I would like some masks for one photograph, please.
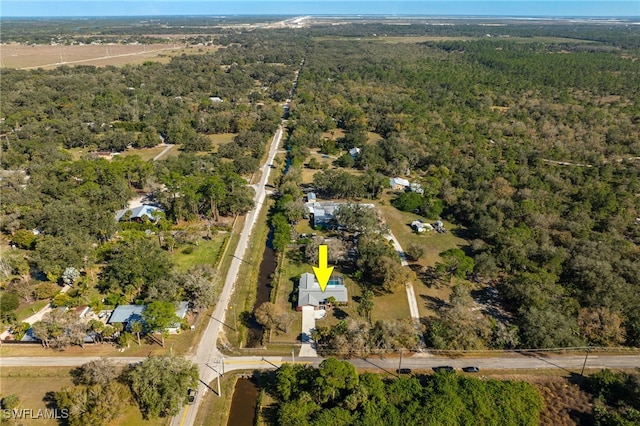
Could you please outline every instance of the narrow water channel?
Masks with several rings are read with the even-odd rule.
[[[267,240],[262,260],[260,266],[258,280],[258,285],[256,299],[252,312],[254,312],[261,304],[270,300],[271,284],[271,277],[276,268],[276,256],[272,244],[273,232],[270,230]],[[261,346],[261,342],[264,330],[262,326],[258,324],[252,314],[248,322],[248,329],[247,348],[253,348]]]
[[[256,407],[259,391],[257,386],[252,379],[241,378],[236,381],[231,405],[230,414],[228,419],[227,426],[253,426],[255,421]]]

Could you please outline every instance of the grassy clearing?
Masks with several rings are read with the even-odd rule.
[[[237,135],[234,133],[222,133],[220,134],[216,134],[204,135],[211,141],[213,148],[213,152],[217,152],[220,146],[226,143],[232,142],[233,138]]]
[[[386,222],[397,239],[405,250],[409,245],[413,243],[422,245],[425,249],[425,256],[416,263],[425,266],[434,266],[440,259],[439,253],[452,248],[467,246],[468,242],[462,237],[464,234],[464,229],[452,223],[443,220],[443,223],[448,232],[443,234],[440,234],[433,231],[429,231],[422,234],[417,234],[410,228],[410,223],[415,220],[427,221],[424,217],[411,213],[403,212],[386,203],[378,206],[382,213]]]
[[[195,424],[203,426],[226,426],[231,407],[235,385],[240,374],[234,373],[225,374],[220,380],[222,398],[213,392],[208,392],[205,394],[196,417]],[[211,389],[217,389],[217,379],[210,383]]]
[[[151,148],[131,148],[126,150],[119,155],[122,157],[132,156],[136,155],[140,157],[144,161],[150,161],[156,156],[162,152],[162,151],[168,147],[159,145]],[[174,146],[171,150],[176,149]]]
[[[215,266],[220,250],[221,250],[225,240],[229,234],[225,233],[218,233],[220,234],[213,235],[211,239],[199,241],[197,246],[190,245],[176,249],[172,255],[173,260],[175,261],[176,267],[179,271],[184,271],[195,265],[201,264],[206,265]],[[191,253],[188,252],[192,249]]]
[[[0,370],[1,393],[3,396],[11,394],[17,394],[21,402],[19,408],[30,409],[34,411],[50,409],[45,401],[45,396],[50,392],[55,392],[60,390],[66,386],[72,385],[71,377],[70,373],[71,369],[67,367],[40,367],[36,368],[4,367]],[[59,424],[57,420],[53,419],[37,419],[23,419],[17,424],[45,426],[53,426]]]
[[[150,161],[168,147],[159,145],[151,148],[130,148],[118,154],[117,156],[124,157],[137,155],[144,161]],[[71,148],[66,150],[66,151],[70,153],[75,161],[80,160],[84,155],[89,153],[90,151],[85,148]],[[176,145],[169,150],[162,158],[172,155],[178,155],[180,146]]]
[[[403,212],[390,205],[389,200],[394,197],[388,193],[384,195],[384,201],[378,206],[391,230],[405,251],[410,244],[419,244],[425,248],[425,256],[415,263],[423,267],[434,267],[440,260],[439,253],[449,249],[468,245],[467,241],[463,238],[465,230],[459,226],[443,220],[444,225],[448,232],[444,234],[440,234],[433,231],[429,231],[423,234],[416,234],[409,225],[413,220],[426,220],[422,217],[412,213]],[[450,286],[437,283],[424,283],[420,281],[413,284],[421,317],[428,317],[436,315],[436,310],[439,304],[448,300],[451,292]]]
[[[56,392],[65,387],[73,385],[70,373],[73,368],[63,367],[40,367],[36,369],[19,367],[5,367],[0,370],[0,377],[2,385],[1,395],[15,394],[19,396],[21,403],[19,408],[30,409],[35,413],[39,410],[51,409],[44,400],[49,392]],[[114,425],[140,425],[157,426],[169,424],[169,419],[143,420],[141,412],[136,406],[128,406],[120,416],[109,424]],[[61,424],[54,419],[35,418],[33,419],[22,419],[19,424],[23,425],[52,426]]]

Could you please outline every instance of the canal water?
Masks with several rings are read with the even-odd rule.
[[[229,417],[227,424],[227,426],[253,426],[255,421],[256,411],[256,406],[259,392],[258,388],[253,379],[241,378],[237,380],[234,390]]]
[[[252,312],[254,312],[261,304],[270,300],[271,286],[272,276],[276,268],[276,255],[272,245],[273,232],[270,230],[262,260],[260,266],[258,280],[258,285],[256,299]],[[264,329],[255,319],[252,314],[248,322],[248,331],[247,348],[255,348],[261,346]]]

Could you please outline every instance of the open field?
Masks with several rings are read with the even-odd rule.
[[[167,148],[167,145],[160,145],[150,148],[130,148],[116,155],[117,156],[124,157],[137,155],[144,161],[150,161]],[[88,154],[89,150],[82,148],[73,148],[65,150],[72,155],[74,161],[80,160],[84,154]],[[174,145],[161,159],[167,158],[167,157],[180,155],[180,145]],[[112,156],[113,159],[116,156]]]
[[[150,161],[168,147],[164,145],[159,145],[151,148],[131,148],[124,151],[119,156],[123,157],[138,155],[143,161]],[[174,145],[169,152],[172,150],[176,150],[177,149]]]
[[[127,64],[140,64],[146,61],[168,62],[171,56],[177,54],[218,50],[217,46],[206,46],[190,47],[177,43],[155,44],[109,44],[87,45],[31,45],[10,43],[0,46],[0,68],[34,69],[38,68],[49,69],[64,65],[89,65],[101,67],[108,66],[119,66]]]
[[[409,225],[413,220],[419,220],[431,222],[435,222],[435,220],[430,221],[419,215],[401,211],[386,203],[378,206],[381,211],[386,222],[390,227],[393,233],[405,251],[409,245],[413,243],[422,245],[425,249],[425,255],[417,263],[423,266],[434,266],[440,259],[439,253],[449,249],[468,245],[467,241],[460,236],[464,234],[464,229],[444,220],[442,221],[448,233],[440,234],[434,231],[428,231],[422,234],[415,233]]]
[[[218,151],[220,145],[231,142],[236,135],[235,133],[223,133],[219,134],[204,135],[212,142],[213,151],[216,152]]]
[[[197,246],[190,245],[178,248],[174,252],[172,256],[179,271],[184,271],[193,266],[201,264],[204,265],[215,266],[218,255],[223,246],[224,241],[228,238],[228,234],[224,233],[220,233],[212,236],[210,240],[205,240],[199,241]]]

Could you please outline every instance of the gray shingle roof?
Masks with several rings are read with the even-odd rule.
[[[298,307],[305,306],[318,306],[328,298],[333,297],[339,302],[344,303],[348,302],[348,292],[341,280],[339,284],[327,286],[324,292],[320,289],[319,283],[315,280],[315,275],[311,273],[303,273],[299,282],[298,303]]]

